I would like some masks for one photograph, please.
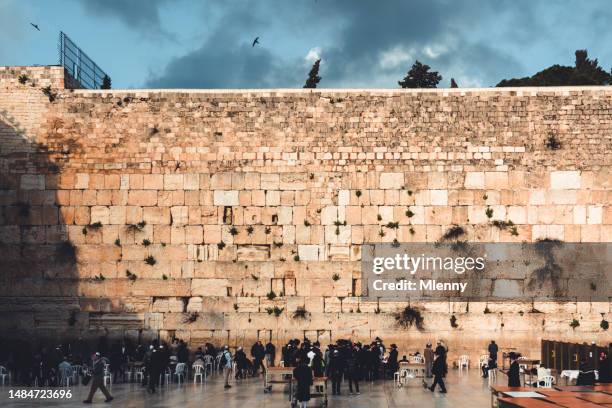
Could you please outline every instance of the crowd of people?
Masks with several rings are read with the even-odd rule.
[[[183,363],[184,368],[200,364],[206,369],[206,360],[224,374],[225,388],[230,388],[230,375],[237,381],[265,373],[266,367],[273,367],[278,359],[284,367],[294,367],[293,375],[297,383],[298,402],[308,401],[310,387],[315,377],[326,377],[331,381],[332,395],[342,395],[342,383],[348,383],[348,395],[360,395],[360,381],[375,381],[381,379],[392,379],[402,363],[410,361],[405,354],[400,361],[397,345],[391,344],[388,348],[378,336],[370,345],[343,339],[324,347],[317,341],[293,339],[283,346],[278,357],[276,346],[271,342],[256,341],[248,351],[239,346],[233,354],[228,346],[217,348],[209,342],[191,352],[184,341],[175,338],[170,344],[155,340],[148,343],[135,344],[127,339],[110,344],[106,337],[101,337],[94,348],[82,339],[52,347],[47,346],[32,350],[26,342],[3,345],[0,349],[0,363],[11,371],[14,383],[29,386],[55,386],[66,385],[65,379],[73,376],[75,367],[81,367],[82,382],[91,381],[91,388],[86,403],[90,402],[99,388],[109,402],[113,398],[104,385],[103,377],[108,375],[113,383],[126,382],[127,367],[136,363],[142,370],[141,385],[154,394],[157,386],[166,380],[164,375],[171,366],[174,374],[178,364]],[[419,350],[410,356],[419,356],[425,367],[423,386],[434,392],[437,386],[442,394],[447,392],[444,380],[448,371],[448,347],[440,340],[435,348],[429,342],[420,354]],[[488,357],[482,366],[482,376],[486,378],[492,369],[496,369],[499,349],[494,340],[488,345]],[[509,386],[520,386],[519,354],[510,353],[511,364],[507,373]],[[601,358],[600,381],[609,381],[610,375],[608,356],[604,354]],[[430,385],[427,381],[433,377]]]

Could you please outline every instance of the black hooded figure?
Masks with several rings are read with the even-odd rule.
[[[307,364],[307,360],[303,359],[299,359],[297,367],[293,371],[293,376],[297,382],[297,386],[296,399],[300,403],[300,407],[306,407],[307,402],[310,400],[310,388],[313,383],[313,376],[312,371]]]

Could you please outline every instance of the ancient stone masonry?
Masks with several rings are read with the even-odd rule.
[[[61,67],[0,67],[0,328],[3,334],[30,334],[49,337],[121,335],[168,338],[175,335],[196,344],[209,340],[232,345],[249,345],[258,338],[280,342],[305,336],[325,342],[344,336],[367,342],[377,335],[407,351],[421,348],[427,340],[446,339],[453,355],[468,353],[475,358],[492,338],[505,347],[517,347],[537,355],[540,338],[608,342],[611,335],[600,328],[601,317],[610,318],[610,303],[538,303],[534,304],[446,302],[411,304],[423,312],[424,330],[398,328],[394,316],[406,303],[360,302],[360,245],[364,242],[435,242],[453,225],[463,226],[468,240],[483,242],[518,242],[549,238],[572,242],[609,242],[612,238],[612,88],[597,87],[411,91],[407,90],[97,91],[67,89]],[[515,228],[498,228],[493,221],[512,221]],[[573,318],[580,322],[580,327],[570,328]],[[454,314],[457,328],[448,321]]]

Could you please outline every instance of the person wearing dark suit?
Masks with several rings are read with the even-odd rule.
[[[508,373],[508,387],[521,387],[520,376],[520,369],[518,361],[518,355],[512,352],[511,352],[509,356],[511,361],[510,366]]]
[[[308,359],[299,359],[297,367],[293,371],[293,376],[297,383],[296,399],[299,403],[300,408],[305,408],[307,404],[310,399],[310,388],[313,383],[313,374],[311,368],[307,365]]]
[[[88,404],[92,403],[93,397],[98,388],[102,391],[106,398],[105,402],[109,402],[113,400],[112,396],[107,389],[104,384],[104,377],[105,363],[98,352],[92,356],[92,370],[91,385],[89,393],[87,398],[82,402]]]
[[[439,353],[436,350],[435,355],[435,359],[433,364],[432,371],[434,376],[434,380],[429,390],[433,393],[437,384],[440,386],[440,393],[446,393],[447,391],[443,378],[446,376],[448,368],[446,361],[446,353]]]

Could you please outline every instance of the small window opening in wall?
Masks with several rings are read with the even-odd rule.
[[[232,224],[232,207],[228,206],[226,206],[225,208],[224,206],[223,219],[223,223],[228,225]]]

